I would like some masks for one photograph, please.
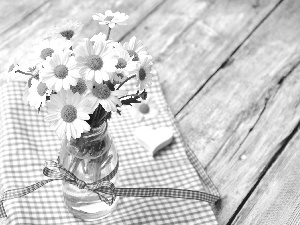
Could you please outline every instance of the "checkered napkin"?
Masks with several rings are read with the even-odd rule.
[[[151,187],[187,189],[199,191],[208,191],[212,194],[219,195],[192,151],[184,145],[171,113],[164,98],[157,77],[154,82],[148,92],[148,96],[159,110],[159,114],[155,117],[140,122],[135,120],[132,116],[130,107],[122,107],[122,116],[114,115],[109,122],[109,131],[112,135],[115,145],[118,150],[120,158],[119,176],[120,180],[118,187],[135,188]],[[109,216],[101,221],[85,222],[74,217],[64,206],[61,181],[53,181],[25,197],[8,200],[3,203],[8,217],[2,223],[11,225],[20,224],[52,225],[57,224],[67,225],[72,224],[80,225],[93,224],[124,224],[128,225],[139,224],[217,224],[216,220],[211,207],[207,202],[174,198],[152,197],[147,198],[127,197],[122,197],[115,211]],[[32,108],[23,104],[21,100],[24,83],[15,83],[11,85],[4,85],[0,90],[0,185],[1,191],[28,186],[39,181],[47,179],[42,173],[45,161],[56,159],[60,146],[60,141],[55,134],[43,120],[46,113],[43,108],[39,114]],[[171,145],[167,146],[153,157],[135,141],[133,134],[136,127],[148,125],[155,129],[164,126],[174,128],[174,139]],[[133,93],[136,89],[133,83],[124,87]]]

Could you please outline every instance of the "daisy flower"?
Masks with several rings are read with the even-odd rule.
[[[50,129],[55,130],[57,134],[60,138],[64,138],[66,136],[69,141],[71,137],[75,139],[80,137],[83,132],[90,130],[90,125],[85,121],[90,119],[89,114],[91,111],[91,106],[89,101],[78,93],[73,94],[70,90],[68,91],[62,91],[57,94],[51,95],[50,99],[51,100],[47,102],[48,114],[44,119],[45,121],[50,122]]]
[[[30,83],[28,85],[29,87],[26,92],[25,90],[25,95],[23,99],[26,103],[28,102],[30,106],[32,106],[37,109],[40,107],[41,107],[45,106],[46,98],[51,92],[48,88],[45,83],[40,82],[36,79],[32,78],[34,79],[30,79]]]
[[[75,59],[77,63],[78,67],[80,67],[79,73],[87,80],[94,80],[100,84],[104,80],[109,80],[108,72],[114,72],[116,68],[115,67],[117,60],[116,50],[109,46],[104,42],[95,42],[94,44],[88,39],[86,39],[81,43],[74,49],[75,55]]]
[[[100,13],[95,13],[97,14],[92,16],[94,20],[98,20],[100,25],[107,25],[111,28],[114,28],[116,24],[122,25],[126,25],[125,21],[130,17],[124,13],[117,12],[113,13],[111,10],[107,10],[104,15]]]
[[[72,44],[70,41],[62,38],[48,38],[50,39],[45,39],[40,42],[39,44],[34,47],[34,54],[36,57],[42,61],[46,60],[47,57],[51,57],[54,52],[57,53],[59,53],[65,51],[69,51]]]
[[[147,87],[151,86],[152,82],[152,77],[153,75],[151,69],[153,64],[150,60],[152,59],[149,57],[145,57],[147,58],[142,59],[141,64],[138,70],[138,72],[136,78],[137,82],[136,86],[140,88],[138,89],[141,91]]]
[[[132,61],[133,56],[131,57],[128,52],[128,51],[125,50],[122,45],[118,43],[118,44],[115,45],[115,47],[118,53],[118,61],[116,65],[115,66],[117,70],[117,74],[122,74],[126,77],[131,75],[136,74],[137,70],[138,62],[134,61]]]
[[[44,68],[41,71],[40,76],[41,82],[46,83],[49,89],[53,89],[58,92],[62,89],[62,88],[66,90],[70,89],[70,85],[71,85],[75,86],[77,83],[77,79],[81,77],[76,66],[76,61],[75,63],[74,57],[70,57],[67,51],[63,53],[58,53],[60,54],[54,53],[53,52],[52,57],[47,57],[47,58],[44,64]]]
[[[58,26],[57,25],[51,33],[50,32],[50,37],[63,37],[67,39],[68,40],[70,40],[75,37],[79,34],[81,30],[83,25],[82,24],[78,22],[74,22],[70,20],[66,24]]]
[[[141,103],[136,103],[132,105],[134,107],[130,107],[130,109],[131,115],[133,119],[137,119],[138,121],[150,119],[155,117],[159,114],[159,110],[157,106],[154,101],[150,98],[145,99],[147,100],[142,100]]]
[[[128,51],[129,55],[133,57],[133,61],[138,61],[145,57],[149,56],[148,51],[146,46],[142,44],[142,43],[140,40],[136,40],[136,37],[134,36],[128,41],[130,42],[126,42],[123,44],[123,48]]]
[[[120,90],[111,91],[106,84],[95,84],[93,87],[92,92],[86,97],[92,102],[94,106],[93,109],[97,108],[99,104],[108,112],[114,111],[115,113],[117,110],[116,105],[121,106],[121,102],[118,97],[124,96],[128,93],[126,92],[128,91]]]

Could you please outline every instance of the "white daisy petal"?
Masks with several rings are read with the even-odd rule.
[[[116,112],[117,110],[116,106],[112,101],[108,101],[109,106],[110,104],[111,111],[112,111]]]
[[[61,126],[63,122],[63,121],[61,118],[59,119],[53,123],[51,124],[50,129],[53,130],[57,130],[59,126]]]
[[[70,84],[67,79],[63,79],[65,80],[62,80],[63,89],[65,90],[69,90],[70,88]]]
[[[59,120],[60,119],[60,115],[58,113],[56,114],[52,114],[48,115],[43,119],[46,121],[52,121]]]
[[[66,130],[66,125],[68,124],[64,123],[60,123],[62,124],[56,129],[56,132],[61,139],[65,136]]]
[[[66,136],[69,141],[71,138],[71,126],[70,128],[71,124],[69,123],[67,123],[66,126]]]
[[[77,137],[77,133],[75,128],[73,124],[71,123],[70,125],[71,135],[75,140]]]
[[[80,112],[79,111],[77,115],[79,119],[85,120],[89,120],[90,118],[90,116],[88,114]]]
[[[55,84],[55,88],[53,88],[57,91],[60,91],[62,88],[63,84],[63,80],[59,79],[60,80],[57,80]]]

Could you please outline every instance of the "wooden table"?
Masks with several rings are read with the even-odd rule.
[[[82,37],[90,37],[99,31],[107,32],[91,19],[95,12],[103,12],[108,9],[117,10],[130,15],[128,26],[120,26],[111,36],[114,40],[127,41],[130,37],[135,36],[144,41],[153,57],[166,98],[177,120],[183,136],[196,153],[211,178],[221,193],[223,201],[220,210],[216,213],[219,224],[299,224],[300,184],[300,151],[298,147],[300,143],[300,133],[298,129],[300,121],[300,0],[192,0],[188,1],[178,0],[109,0],[103,1],[93,0],[77,1],[63,0],[22,0],[16,1],[0,0],[0,45],[1,71],[6,70],[8,60],[14,56],[28,52],[32,44],[40,40],[54,24],[58,24],[65,19],[79,20],[84,24]]]

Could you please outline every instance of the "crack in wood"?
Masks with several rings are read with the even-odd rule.
[[[264,105],[259,115],[258,116],[257,120],[255,122],[249,130],[246,136],[245,137],[241,142],[238,147],[235,151],[230,158],[230,162],[236,154],[240,149],[241,147],[244,143],[253,130],[260,120],[266,108],[270,98],[272,97],[269,96],[264,98]],[[276,96],[276,93],[275,94]]]
[[[229,66],[234,62],[234,58],[230,57],[224,62],[223,62],[221,66],[220,65],[220,69],[223,69]]]
[[[300,56],[295,57],[297,58],[292,59],[289,63],[285,65],[283,70],[281,70],[281,72],[283,75],[279,80],[277,83],[279,86],[279,87],[282,86],[282,85],[286,79],[291,73],[300,63]],[[284,70],[287,69],[287,71]]]

